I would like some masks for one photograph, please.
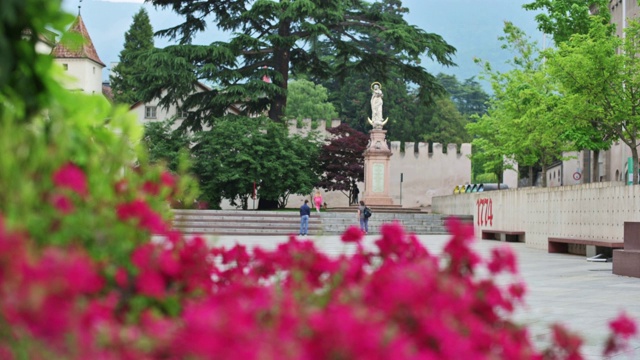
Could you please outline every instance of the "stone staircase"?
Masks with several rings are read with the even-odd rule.
[[[233,235],[280,235],[299,234],[300,218],[298,211],[265,211],[243,210],[176,210],[174,212],[173,227],[183,233],[190,234]],[[309,222],[309,235],[315,235],[322,233],[322,223],[316,213],[312,213]]]
[[[187,234],[224,235],[273,235],[284,236],[298,233],[300,220],[298,211],[212,210],[176,210],[174,212],[173,228]],[[388,222],[397,221],[401,223],[407,232],[426,235],[448,234],[443,224],[447,216],[414,211],[391,212],[381,209],[373,209],[374,214],[369,221],[369,234],[378,234],[381,224]],[[330,211],[319,213],[312,212],[309,224],[309,235],[335,235],[342,234],[350,225],[358,225],[355,211]],[[463,220],[472,222],[472,217],[466,216]]]

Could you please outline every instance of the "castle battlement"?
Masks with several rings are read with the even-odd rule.
[[[401,151],[401,142],[392,140],[390,149],[393,153],[401,158],[404,158],[410,155],[417,159],[450,158],[456,157],[457,158],[463,157],[468,158],[472,151],[471,144],[467,143],[459,144],[447,144],[446,151],[441,143],[429,143],[421,142],[417,143],[411,142],[405,142],[404,151]]]
[[[329,127],[331,128],[339,126],[341,123],[341,119],[334,119],[329,121],[325,120],[316,120],[314,125],[314,121],[311,119],[305,119],[299,120],[293,119],[287,121],[287,124],[290,134],[296,134],[304,136],[312,132],[318,133],[325,138],[329,137],[331,135],[325,130]],[[298,123],[302,124],[298,127]]]

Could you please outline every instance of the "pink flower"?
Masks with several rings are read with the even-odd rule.
[[[67,196],[58,194],[54,194],[51,198],[52,205],[59,211],[63,214],[68,214],[72,213],[75,209],[74,205],[70,199]]]
[[[143,295],[156,298],[161,299],[165,296],[165,287],[166,285],[161,275],[156,271],[144,269],[138,276],[136,280],[136,289]]]
[[[491,259],[488,264],[489,271],[493,274],[497,274],[503,271],[507,271],[513,274],[517,274],[517,262],[515,254],[513,252],[512,248],[507,245],[503,245],[492,249],[491,254]]]
[[[137,199],[128,203],[119,204],[116,209],[117,215],[120,220],[138,219],[139,226],[153,233],[160,234],[164,234],[168,228],[161,216],[152,210],[150,206],[144,201],[140,199]]]
[[[609,326],[614,333],[619,336],[623,339],[628,339],[632,337],[637,334],[638,330],[636,322],[626,314],[622,313],[615,319],[609,323]]]
[[[54,184],[59,187],[64,188],[70,189],[78,194],[83,196],[87,194],[87,181],[86,177],[84,173],[79,167],[72,163],[67,163],[60,168],[53,174],[52,179]]]
[[[114,279],[117,285],[124,288],[128,285],[128,275],[127,271],[123,268],[118,268],[114,277]]]
[[[180,272],[180,263],[177,255],[172,251],[166,250],[161,252],[158,260],[160,269],[163,273],[169,276],[173,277],[177,276]]]
[[[362,231],[359,227],[354,225],[355,226],[350,226],[341,236],[342,243],[343,242],[348,243],[352,242],[357,243],[361,242],[361,241],[363,237]]]
[[[171,188],[175,186],[176,181],[174,177],[171,173],[164,171],[161,175],[161,183],[166,187]]]
[[[146,269],[152,266],[153,255],[155,247],[152,243],[145,243],[136,248],[133,252],[131,256],[131,262],[140,270]]]

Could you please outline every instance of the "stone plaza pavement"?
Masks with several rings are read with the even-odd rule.
[[[532,333],[535,342],[540,345],[547,344],[551,333],[549,325],[557,322],[580,334],[585,341],[582,350],[587,359],[602,359],[602,348],[609,330],[607,322],[623,311],[640,323],[640,278],[623,277],[612,274],[612,262],[587,262],[585,257],[565,254],[549,254],[545,251],[531,248],[522,243],[504,243],[488,240],[476,240],[474,246],[479,253],[486,257],[494,246],[511,246],[517,255],[520,273],[527,286],[526,304],[515,312],[514,318],[517,322],[528,325]],[[250,247],[257,246],[267,249],[274,248],[277,244],[287,240],[286,236],[221,236],[208,239],[217,245],[231,246],[237,243]],[[337,255],[341,253],[351,253],[354,249],[354,245],[344,245],[337,236],[309,236],[302,238],[314,240],[318,248],[330,255]],[[449,236],[445,235],[419,235],[420,239],[432,253],[440,253]],[[617,354],[609,359],[640,359],[640,337],[636,337],[632,342],[629,350],[624,353]],[[377,239],[378,235],[367,235],[364,243],[368,248]]]

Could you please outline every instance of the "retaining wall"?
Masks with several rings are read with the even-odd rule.
[[[432,212],[451,215],[473,215],[477,235],[484,229],[524,231],[526,245],[541,249],[547,249],[547,237],[572,237],[586,239],[623,241],[623,226],[625,221],[640,221],[640,185],[628,186],[620,182],[606,182],[551,188],[525,188],[475,193],[469,193],[434,197],[432,203]]]

